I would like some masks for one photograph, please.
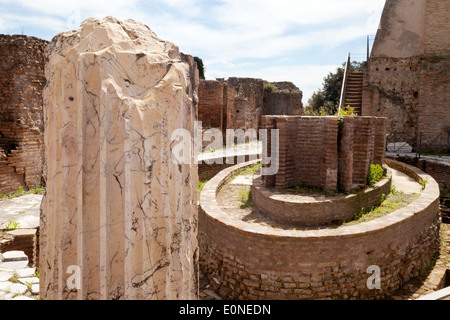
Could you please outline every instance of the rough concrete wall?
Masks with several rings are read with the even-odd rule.
[[[425,21],[426,0],[387,0],[385,5],[377,34],[372,49],[371,57],[408,57],[420,55],[423,51],[424,43],[423,37]]]
[[[223,134],[225,138],[226,129],[231,129],[234,123],[235,119],[235,105],[236,91],[234,87],[227,85],[225,87],[224,99],[224,103],[225,107],[223,109],[224,114],[223,117],[224,122],[223,127]]]
[[[0,193],[12,193],[20,187],[27,189],[34,188],[42,183],[43,153],[43,129],[42,90],[46,81],[44,73],[45,58],[44,52],[49,42],[37,38],[18,35],[11,36],[7,35],[0,35]]]
[[[222,82],[211,80],[200,80],[199,87],[198,121],[202,121],[203,127],[219,128],[221,131],[223,127],[223,109],[227,107],[224,103],[225,84]]]
[[[250,127],[257,130],[259,126],[263,108],[264,88],[264,82],[262,79],[248,78],[241,78],[231,77],[226,81],[229,85],[235,88],[236,92],[236,110],[242,107],[243,99],[247,100],[249,107],[248,111],[246,113],[249,119],[252,118],[252,124],[250,125],[247,124],[246,127]],[[234,121],[239,122],[238,117]],[[237,129],[243,127],[234,127]]]
[[[245,131],[251,129],[258,130],[259,122],[259,113],[257,108],[255,99],[253,96],[245,97],[238,96],[235,97],[234,112],[234,125],[230,128],[236,130],[241,129]]]
[[[271,84],[275,87],[271,90],[264,90],[263,109],[263,115],[303,115],[303,107],[302,100],[303,94],[293,83],[289,82],[272,82]]]
[[[412,146],[416,145],[417,138],[417,123],[419,99],[419,89],[420,57],[404,58],[375,57],[369,59],[364,76],[362,116],[378,116],[387,118],[387,131],[390,135],[387,141],[392,142],[405,141]]]
[[[450,60],[450,56],[445,59],[435,58],[423,58],[420,73],[420,85],[418,119],[419,147],[420,151],[429,151],[450,152]]]
[[[450,118],[449,91],[450,39],[448,35],[450,24],[450,2],[446,0],[387,0],[370,59],[366,66],[364,78],[363,101],[362,115],[374,115],[388,117],[388,124],[389,142],[406,142],[419,151],[448,151],[450,147]]]
[[[450,1],[446,0],[426,0],[427,3],[425,15],[425,25],[424,36],[425,48],[423,54],[428,57],[443,56],[449,57],[450,53],[450,39],[449,35],[450,25]]]
[[[197,166],[190,154],[184,163],[175,158],[175,143],[171,135],[177,129],[183,129],[193,136],[197,112],[198,73],[193,57],[182,54],[174,44],[160,39],[146,26],[133,20],[119,21],[111,17],[103,19],[87,18],[79,29],[58,34],[51,42],[46,72],[48,83],[44,91],[45,133],[45,146],[48,170],[46,192],[41,207],[40,242],[40,298],[46,299],[196,299],[198,290],[197,247]],[[194,146],[192,141],[187,145],[192,151]]]

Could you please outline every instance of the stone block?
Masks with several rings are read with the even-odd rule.
[[[40,245],[40,298],[45,299],[195,299],[197,295],[197,187],[198,183],[197,166],[187,149],[193,150],[193,141],[185,140],[184,159],[180,159],[173,148],[182,143],[171,134],[178,132],[192,136],[196,119],[198,72],[193,58],[180,52],[175,44],[159,39],[147,26],[132,20],[120,21],[112,17],[101,19],[88,18],[78,29],[58,34],[50,43],[46,71],[48,82],[44,92],[45,136],[45,152],[47,167],[46,193],[41,206]]]

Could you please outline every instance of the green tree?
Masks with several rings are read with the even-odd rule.
[[[334,115],[338,111],[340,96],[344,74],[345,66],[345,62],[342,67],[338,67],[334,73],[331,72],[324,78],[323,87],[314,93],[308,101],[308,104],[305,110],[305,114],[310,115]],[[355,72],[362,71],[362,63],[354,61],[349,65],[349,72]]]
[[[197,67],[199,71],[199,78],[201,79],[205,79],[204,69],[204,65],[202,59],[201,59],[198,57],[194,57],[194,61],[197,63]]]

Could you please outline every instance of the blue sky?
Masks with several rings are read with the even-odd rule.
[[[348,51],[357,60],[365,60],[367,35],[375,36],[385,0],[190,0],[130,0],[126,1],[104,0],[59,1],[55,0],[0,0],[0,34],[23,34],[49,40],[60,32],[77,28],[83,20],[89,17],[104,17],[109,15],[121,19],[135,19],[148,25],[160,38],[174,42],[185,53],[202,58],[205,66],[207,79],[238,77],[252,77],[272,81],[293,81],[304,93],[303,101],[305,105],[311,94],[322,86],[323,79],[329,72],[333,72],[345,60]]]

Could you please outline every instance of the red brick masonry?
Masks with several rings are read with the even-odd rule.
[[[275,229],[265,225],[234,219],[221,210],[215,197],[220,188],[236,170],[251,165],[251,162],[229,168],[221,172],[206,184],[200,196],[199,226],[200,267],[213,286],[223,298],[230,299],[380,299],[391,295],[405,282],[418,275],[430,262],[438,251],[440,242],[439,231],[439,186],[433,178],[414,167],[387,159],[387,165],[394,166],[418,180],[428,180],[426,187],[417,200],[407,206],[379,219],[355,225],[329,229],[320,229],[304,231],[289,229]],[[381,289],[368,289],[367,282],[373,274],[367,272],[368,266],[378,266],[381,271]]]
[[[20,187],[27,189],[34,188],[42,183],[43,163],[43,124],[42,91],[46,81],[44,72],[45,58],[45,52],[48,42],[37,38],[18,35],[11,36],[7,35],[0,35],[0,193],[7,194],[15,192]]]
[[[266,186],[285,188],[300,184],[322,187],[326,190],[333,190],[340,189],[344,191],[350,191],[355,184],[365,184],[370,164],[383,164],[385,157],[386,137],[385,133],[386,127],[386,119],[374,117],[344,117],[340,122],[338,117],[271,116],[262,116],[262,128],[267,129],[269,134],[268,141],[271,141],[270,135],[271,129],[279,129],[279,172],[274,176],[264,176],[264,182]]]
[[[315,197],[315,199],[308,198],[307,200],[299,198],[288,200],[282,197],[276,197],[276,191],[271,188],[264,187],[262,178],[257,171],[253,181],[252,189],[253,205],[258,208],[260,212],[274,221],[299,227],[306,226],[321,226],[333,223],[349,221],[353,218],[354,214],[362,210],[366,212],[372,208],[380,205],[383,194],[387,196],[390,192],[392,177],[391,170],[387,169],[387,176],[373,186],[348,195],[342,195]]]

